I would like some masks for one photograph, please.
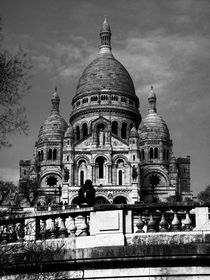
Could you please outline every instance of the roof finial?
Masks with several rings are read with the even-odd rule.
[[[111,49],[111,30],[110,26],[107,21],[107,17],[108,16],[104,15],[104,21],[101,28],[100,33],[101,42],[100,49],[100,53],[99,51],[100,55],[102,53],[110,53]]]
[[[151,84],[151,89],[148,96],[149,109],[149,113],[156,113],[156,95],[154,91],[153,92],[153,87]]]
[[[59,96],[57,92],[57,85],[54,89],[54,91],[52,95],[51,101],[52,103],[52,108],[51,113],[59,113],[59,106],[60,100]]]

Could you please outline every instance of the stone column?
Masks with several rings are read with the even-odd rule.
[[[108,167],[108,184],[111,184],[112,183],[112,179],[111,168],[111,164],[109,164]]]

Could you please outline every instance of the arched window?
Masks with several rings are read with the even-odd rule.
[[[157,146],[154,150],[154,158],[158,159],[158,149]]]
[[[69,161],[69,156],[67,156],[67,161]]]
[[[117,121],[113,121],[112,124],[112,133],[118,135],[118,122]]]
[[[123,123],[121,129],[121,135],[122,139],[127,139],[127,124],[125,123]]]
[[[150,159],[153,159],[153,148],[150,148],[150,153],[149,151],[150,157]]]
[[[80,186],[83,186],[84,184],[84,172],[82,169],[80,172]]]
[[[166,157],[166,150],[164,148],[163,153],[163,158],[165,161]]]
[[[168,162],[169,159],[169,151],[167,149],[167,151],[166,158]]]
[[[83,137],[86,137],[88,134],[88,128],[87,123],[83,123],[82,128]]]
[[[38,161],[41,161],[41,152],[39,150],[38,155]]]
[[[122,183],[122,170],[119,170],[118,175],[118,185],[120,185],[121,187]]]
[[[76,137],[77,141],[80,140],[80,129],[78,125],[76,128]]]
[[[53,160],[56,160],[57,158],[57,149],[54,149],[53,152]]]
[[[141,152],[142,158],[143,161],[145,157],[144,154],[144,149],[142,149],[142,154]]]
[[[96,161],[96,163],[98,166],[98,178],[100,179],[104,178],[104,168],[105,158],[103,157],[98,157]]]
[[[130,123],[130,131],[133,127],[133,123]]]
[[[52,160],[52,149],[49,149],[48,152],[48,160]]]
[[[44,154],[42,149],[41,151],[41,161],[45,160],[44,159]]]

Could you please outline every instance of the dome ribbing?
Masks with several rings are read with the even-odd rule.
[[[118,61],[114,58],[112,54],[99,54],[97,58],[94,60],[87,66],[79,80],[76,92],[76,96],[90,92],[97,92],[105,89],[133,96],[135,96],[135,90],[132,79],[127,71],[123,65]]]

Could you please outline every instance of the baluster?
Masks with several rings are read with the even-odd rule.
[[[10,240],[10,242],[16,242],[17,238],[16,230],[16,226],[15,223],[13,223],[10,228],[11,229],[9,238]]]
[[[160,227],[159,232],[167,232],[168,230],[169,225],[165,218],[165,212],[163,211],[161,216],[161,220],[159,224]]]
[[[139,229],[135,232],[138,233],[144,233],[145,231],[144,232],[143,228],[145,224],[145,223],[142,219],[142,215],[143,214],[139,213],[139,219],[137,225],[136,223],[136,227]]]
[[[3,244],[8,242],[8,226],[6,225],[3,226],[2,238],[2,242]]]
[[[151,213],[150,216],[149,223],[148,221],[147,228],[147,232],[156,232],[155,227],[156,222],[155,221],[153,217],[153,213]]]
[[[55,231],[55,218],[51,218],[51,223],[50,234],[50,238],[53,238],[51,239],[56,238]]]
[[[59,232],[59,236],[60,238],[64,238],[68,236],[67,228],[66,227],[65,222],[65,218],[61,218],[61,220]]]
[[[177,211],[174,211],[174,217],[171,223],[171,231],[177,232],[180,231],[180,222],[177,216]]]
[[[75,237],[76,235],[77,228],[75,222],[75,216],[70,217],[72,218],[72,223],[71,223],[69,228],[70,234],[71,237]]]
[[[85,236],[89,235],[89,226],[87,222],[87,216],[84,216],[83,218],[83,222],[81,226],[81,231],[80,236]]]
[[[192,221],[189,214],[189,210],[187,210],[186,213],[186,217],[184,221],[184,224],[183,231],[192,231],[193,227],[192,225]]]
[[[20,242],[24,241],[25,233],[25,227],[24,220],[22,221],[20,221],[18,228],[17,234],[18,236],[18,241]]]
[[[41,222],[40,225],[40,233],[39,234],[41,239],[44,240],[45,240],[47,236],[46,232],[47,234],[46,229],[46,219],[43,219],[39,221]]]

